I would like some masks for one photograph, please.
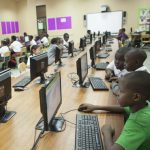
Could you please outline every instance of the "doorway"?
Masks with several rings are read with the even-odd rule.
[[[46,10],[46,5],[39,5],[41,6],[36,6],[36,10],[37,22],[37,31],[39,36],[40,36],[44,33],[48,34],[47,33],[47,25]]]

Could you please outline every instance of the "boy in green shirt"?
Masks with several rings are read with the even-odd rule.
[[[88,104],[84,104],[80,105],[78,110],[80,111],[87,112],[91,112],[95,110],[103,110],[120,113],[125,113],[125,112],[130,114],[128,119],[123,129],[121,134],[118,139],[114,142],[113,143],[113,139],[114,131],[110,125],[104,125],[101,130],[103,134],[105,147],[106,150],[150,150],[150,143],[149,145],[150,137],[150,103],[146,100],[149,100],[150,96],[150,74],[146,72],[142,71],[137,71],[139,72],[133,72],[126,75],[122,78],[119,79],[119,86],[120,92],[118,97],[118,101],[121,107],[117,106],[99,106]]]

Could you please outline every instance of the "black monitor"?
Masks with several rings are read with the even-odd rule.
[[[100,39],[96,41],[94,45],[96,53],[100,51],[101,43],[101,37]]]
[[[10,100],[12,96],[11,89],[11,74],[10,69],[6,69],[8,70],[1,71],[0,74],[0,122],[4,122],[2,123],[6,122],[13,117],[16,113],[17,112],[12,112],[11,110],[11,112],[6,110],[5,107],[7,104],[8,100]]]
[[[44,73],[47,72],[48,64],[48,58],[47,53],[43,53],[43,54],[38,55],[30,58],[30,72],[31,80],[32,80],[39,76],[41,77],[41,79],[40,83],[45,83],[45,80]]]
[[[86,53],[79,58],[78,59],[76,62],[77,74],[79,77],[79,85],[81,85],[82,86],[86,77],[88,73],[88,64],[87,57],[87,53]]]
[[[92,67],[96,67],[95,66],[96,55],[95,46],[92,46],[89,51],[90,54],[91,64]]]
[[[68,54],[71,54],[72,58],[73,56],[74,44],[74,43],[75,42],[71,41],[70,40],[68,50]]]
[[[40,90],[39,92],[40,98],[40,107],[44,122],[44,131],[61,131],[64,121],[64,119],[57,117],[55,117],[57,113],[57,112],[60,107],[62,103],[61,83],[61,76],[60,72],[56,72],[53,77],[49,82],[48,84],[43,86]]]
[[[56,46],[55,53],[55,63],[59,63],[60,66],[62,62],[61,61],[61,50],[57,47]]]
[[[90,44],[92,44],[92,39],[93,35],[91,33],[90,35]]]
[[[80,43],[79,48],[83,50],[84,50],[84,48],[86,45],[86,39],[87,38],[84,37],[80,38]]]
[[[106,44],[106,39],[107,41],[106,36],[107,35],[103,35],[102,38],[102,43],[103,45]]]

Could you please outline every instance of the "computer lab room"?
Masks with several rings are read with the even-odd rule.
[[[150,91],[150,0],[144,0],[54,0],[0,0],[0,150],[150,150]]]

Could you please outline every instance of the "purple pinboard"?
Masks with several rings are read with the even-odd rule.
[[[71,29],[72,28],[71,17],[72,16],[69,16],[65,17],[60,17],[56,18],[57,29],[59,30],[64,29]]]
[[[55,19],[56,18],[48,18],[48,30],[56,30]]]

